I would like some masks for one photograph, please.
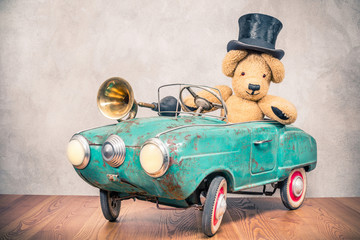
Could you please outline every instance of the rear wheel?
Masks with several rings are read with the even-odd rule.
[[[307,183],[305,170],[302,168],[298,168],[300,169],[294,169],[290,174],[288,178],[282,182],[280,189],[280,193],[282,201],[285,206],[286,207],[291,210],[294,210],[300,207],[304,201],[307,188],[306,185]]]
[[[118,197],[116,192],[112,192],[103,190],[100,189],[100,199],[101,207],[104,217],[111,222],[116,221],[117,217],[119,216],[121,205],[121,201],[116,199]]]
[[[214,235],[219,228],[224,214],[226,210],[227,185],[225,178],[218,176],[213,179],[209,187],[207,194],[203,211],[202,221],[202,225],[203,231],[206,235],[210,237]]]

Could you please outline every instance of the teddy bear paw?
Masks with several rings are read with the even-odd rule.
[[[290,118],[286,113],[282,112],[279,108],[272,106],[271,107],[271,108],[273,112],[276,116],[282,120],[288,120]]]

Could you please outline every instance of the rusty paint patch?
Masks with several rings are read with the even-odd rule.
[[[172,196],[176,199],[180,199],[183,197],[182,194],[181,187],[178,183],[174,175],[170,174],[166,174],[163,179],[162,179],[160,184],[159,184],[163,191]]]
[[[256,165],[255,168],[256,170],[258,167],[258,163],[253,157],[252,162],[253,163]]]
[[[94,136],[100,140],[103,140],[104,136],[100,135],[99,135]]]
[[[107,174],[108,179],[111,181],[116,181],[117,175],[111,174]]]
[[[194,142],[194,148],[197,152],[198,149],[197,144],[198,143]]]
[[[131,123],[132,124],[139,125],[139,122],[134,120],[129,120],[125,123]]]
[[[175,159],[174,157],[170,156],[169,159],[169,166],[176,165],[180,165]]]
[[[176,146],[170,148],[170,153],[175,154],[173,155],[178,155],[177,148]]]
[[[168,145],[176,145],[172,139],[168,139],[167,142]]]

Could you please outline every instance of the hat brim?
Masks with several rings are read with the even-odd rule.
[[[254,45],[246,44],[242,42],[235,40],[233,40],[229,42],[227,46],[227,50],[228,52],[232,50],[251,50],[269,54],[278,59],[281,60],[284,55],[285,54],[283,50],[279,49],[272,49],[261,47]]]

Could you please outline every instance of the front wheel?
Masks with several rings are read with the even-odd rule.
[[[305,170],[302,168],[298,168],[300,169],[295,169],[292,171],[287,179],[283,181],[280,187],[280,193],[283,204],[290,210],[294,210],[300,207],[302,204],[304,200],[307,188],[307,183]]]
[[[103,190],[100,189],[100,199],[101,207],[104,217],[111,222],[116,221],[117,217],[119,216],[121,204],[121,201],[117,200],[117,196],[118,197],[116,192],[112,192]]]
[[[211,237],[216,233],[220,226],[224,214],[226,210],[227,183],[224,177],[218,176],[213,179],[208,190],[203,211],[202,221],[202,225],[203,231],[207,236]]]

